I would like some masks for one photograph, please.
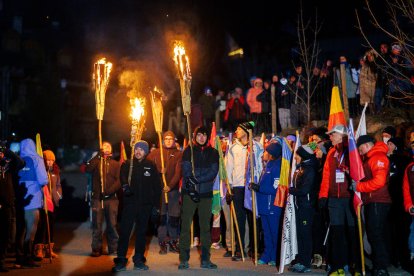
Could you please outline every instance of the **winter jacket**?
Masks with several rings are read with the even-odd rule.
[[[376,82],[376,75],[372,68],[373,67],[366,63],[361,68],[359,84],[360,92],[360,104],[363,105],[367,102],[369,103],[373,103],[374,101],[375,90]]]
[[[42,187],[48,183],[48,178],[45,167],[43,158],[42,158],[37,154],[36,149],[35,143],[30,139],[26,139],[21,141],[20,147],[21,151],[20,155],[25,162],[25,166],[19,173],[19,189],[24,189],[26,190],[23,196],[23,201],[24,209],[27,210],[35,209],[43,207],[43,196]]]
[[[271,99],[271,91],[269,90],[263,89],[263,90],[256,98],[257,101],[261,102],[262,108],[262,113],[270,113],[271,111],[270,105]]]
[[[389,160],[387,156],[388,147],[385,143],[381,142],[377,142],[366,154],[363,158],[363,163],[365,178],[356,184],[356,191],[363,193],[361,194],[364,204],[375,202],[380,203],[391,203],[391,198],[388,190],[389,172]]]
[[[351,67],[347,62],[345,65],[345,78],[346,92],[347,98],[351,98],[352,99],[356,97],[356,92],[359,84],[353,81]],[[337,78],[335,82],[339,84],[338,85],[342,96],[342,85],[341,74],[340,69],[337,69],[336,74],[336,78]]]
[[[133,157],[133,165],[130,185],[130,189],[133,195],[127,196],[125,194],[123,199],[126,204],[134,204],[141,206],[150,205],[158,209],[160,207],[162,188],[162,184],[160,178],[159,173],[154,163],[146,159],[142,160],[141,162],[137,159]],[[120,171],[120,180],[123,185],[128,184],[128,179],[130,167],[130,160],[128,160],[122,164]]]
[[[404,174],[403,185],[404,206],[404,208],[408,213],[410,208],[414,206],[413,201],[414,203],[414,162],[411,162],[407,167]]]
[[[281,208],[274,205],[273,203],[275,199],[277,190],[279,184],[281,164],[281,160],[280,158],[276,160],[272,160],[267,163],[263,174],[262,175],[259,183],[260,187],[259,191],[256,193],[257,199],[257,203],[258,213],[261,215],[270,215],[275,213],[276,209]]]
[[[46,164],[48,176],[50,180],[47,185],[43,187],[43,191],[46,199],[46,202],[48,210],[49,211],[53,212],[55,206],[59,206],[59,202],[62,197],[62,189],[60,177],[60,170],[58,166],[54,163],[52,167],[48,169],[47,164]]]
[[[264,91],[262,88],[250,88],[246,97],[246,100],[248,105],[250,109],[250,113],[262,113],[262,104],[261,102],[257,100],[257,96]]]
[[[181,166],[182,152],[176,149],[174,144],[174,148],[169,148],[163,147],[163,154],[165,171],[166,184],[169,186],[170,190],[178,190],[179,186],[179,182],[181,178]],[[158,171],[161,172],[162,167],[161,162],[160,149],[154,149],[147,157],[147,159],[153,162],[156,166]],[[159,177],[162,177],[161,173]]]
[[[121,186],[119,178],[120,169],[120,165],[118,161],[114,160],[109,157],[101,159],[104,160],[103,171],[103,184],[104,182],[103,196],[105,196],[109,199],[115,197],[117,192]],[[92,199],[100,199],[101,191],[100,163],[101,161],[100,155],[97,155],[89,161],[86,165],[86,172],[92,173],[93,182],[92,191]]]
[[[15,177],[20,169],[21,169],[25,166],[25,162],[18,155],[7,149],[4,153],[4,158],[0,160],[0,206],[14,206],[15,202],[14,181]]]
[[[215,98],[212,96],[208,96],[205,94],[203,94],[199,99],[199,103],[200,103],[203,116],[204,119],[210,119],[214,117],[215,111]]]
[[[283,85],[282,83],[278,83],[276,94],[277,108],[289,109],[291,108],[293,91],[290,90],[287,84],[285,85]],[[287,94],[282,95],[285,91]]]
[[[241,120],[245,120],[246,116],[246,113],[244,108],[245,104],[245,100],[243,96],[240,96],[240,98],[231,98],[227,103],[226,112],[225,110],[224,121],[233,120],[237,121]]]
[[[217,175],[219,168],[219,155],[217,150],[208,145],[203,147],[197,144],[193,145],[194,172],[194,176],[197,180],[199,184],[197,184],[195,188],[201,197],[207,198],[212,197],[213,193],[213,189],[214,181]],[[187,193],[186,183],[189,177],[193,176],[192,170],[191,157],[191,148],[187,147],[184,151],[182,159],[182,170],[183,180],[182,193],[185,194]]]
[[[236,139],[236,140],[230,147],[227,156],[226,155],[227,160],[226,167],[227,175],[229,183],[232,188],[237,187],[245,187],[245,183],[250,181],[246,180],[246,171],[248,166],[247,163],[250,160],[247,160],[248,154],[248,145],[243,146],[240,141]],[[253,141],[254,156],[255,160],[254,161],[255,165],[254,169],[255,179],[259,179],[261,173],[263,168],[262,162],[263,148],[260,144],[255,141]]]
[[[301,162],[297,167],[296,171],[294,173],[292,181],[294,186],[289,189],[289,193],[295,196],[295,203],[298,208],[304,207],[309,208],[313,207],[315,204],[316,198],[312,192],[315,188],[316,184],[316,176],[318,168],[318,162],[315,156],[312,156],[312,158]]]
[[[329,197],[340,198],[347,198],[351,197],[351,193],[349,189],[349,185],[350,181],[349,176],[345,174],[344,182],[340,183],[336,183],[336,171],[337,169],[343,172],[349,168],[349,158],[348,147],[344,138],[344,142],[338,144],[330,149],[327,155],[323,171],[321,186],[319,194],[319,198],[325,198]]]

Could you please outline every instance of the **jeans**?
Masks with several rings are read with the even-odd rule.
[[[410,231],[408,241],[408,245],[410,252],[410,253],[414,253],[414,217],[413,215],[412,220],[410,227]]]
[[[102,204],[100,200],[92,200],[92,242],[91,246],[93,251],[102,251],[103,225],[104,219],[106,223],[106,233],[109,253],[117,252],[117,246],[119,237],[116,229],[119,201],[115,198],[110,199],[103,201],[104,207],[102,210]]]
[[[161,217],[160,222],[158,229],[158,238],[159,242],[166,242],[170,240],[177,240],[179,237],[179,230],[180,210],[180,206],[179,201],[180,195],[178,190],[174,190],[167,193],[168,197],[168,204],[165,203],[165,197],[166,196],[162,195],[162,204],[160,212]]]
[[[372,257],[373,265],[374,269],[387,269],[389,262],[389,257],[386,245],[384,232],[386,224],[387,217],[390,209],[391,204],[387,203],[370,203],[364,206],[365,221],[367,236],[372,248]]]

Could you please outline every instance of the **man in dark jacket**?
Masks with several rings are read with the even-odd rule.
[[[190,257],[190,230],[193,217],[197,208],[198,210],[201,244],[201,268],[216,269],[217,265],[213,264],[210,260],[210,250],[211,242],[210,225],[212,206],[213,185],[219,169],[219,156],[217,151],[209,145],[208,132],[207,128],[200,126],[195,129],[194,134],[193,159],[191,156],[191,151],[190,146],[186,148],[183,154],[182,162],[183,184],[182,191],[183,195],[181,215],[180,251],[180,263],[177,269],[189,269],[188,261]]]
[[[134,270],[147,270],[149,269],[145,262],[144,254],[146,241],[145,236],[147,230],[147,226],[151,215],[159,212],[160,200],[162,187],[159,175],[155,165],[150,161],[146,157],[149,151],[149,147],[146,141],[141,140],[136,143],[134,147],[134,157],[132,167],[130,159],[121,166],[120,177],[124,194],[124,205],[122,214],[117,256],[114,260],[115,265],[112,270],[114,272],[125,271],[128,260],[126,256],[128,249],[129,240],[135,223],[135,255],[133,256]]]
[[[91,243],[92,250],[91,257],[99,257],[102,253],[102,238],[103,232],[102,230],[104,218],[107,226],[106,231],[109,255],[116,255],[117,247],[119,237],[116,228],[119,201],[118,200],[116,194],[120,187],[119,175],[120,165],[118,161],[111,159],[112,153],[112,146],[108,142],[104,142],[100,153],[90,160],[86,165],[86,172],[92,173],[92,245]],[[103,189],[101,189],[101,175],[100,177],[101,162],[103,162],[102,171],[103,175],[102,179],[103,183]]]
[[[1,224],[0,231],[0,272],[7,272],[4,261],[5,261],[6,253],[8,242],[12,228],[12,214],[15,202],[15,196],[14,189],[13,180],[18,171],[25,166],[25,162],[18,156],[3,145],[0,144],[0,220]]]
[[[177,150],[175,143],[175,134],[171,131],[166,131],[163,136],[163,148],[164,171],[162,172],[160,149],[155,149],[148,155],[147,159],[155,163],[160,174],[161,177],[164,172],[166,185],[163,189],[163,192],[168,196],[168,205],[165,200],[165,195],[161,196],[162,203],[160,213],[161,217],[158,229],[158,237],[160,248],[159,254],[167,254],[167,249],[169,244],[169,251],[177,253],[179,252],[178,244],[179,232],[180,208],[179,200],[180,196],[179,191],[179,183],[181,176],[181,161],[182,155],[181,151]]]
[[[360,155],[363,157],[363,163],[365,178],[356,184],[356,191],[361,192],[362,198],[364,205],[364,210],[366,230],[368,238],[372,247],[373,276],[382,276],[389,275],[387,271],[387,267],[389,263],[389,257],[385,241],[385,229],[387,218],[391,205],[391,198],[388,190],[389,174],[389,161],[387,157],[388,148],[384,143],[380,142],[375,143],[374,139],[368,135],[363,135],[358,138],[357,144]]]

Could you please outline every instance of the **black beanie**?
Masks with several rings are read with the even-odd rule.
[[[363,144],[371,142],[371,143],[375,143],[375,142],[374,138],[369,135],[362,135],[358,138],[357,143],[357,147],[361,146]]]
[[[396,135],[396,130],[395,128],[391,126],[386,126],[388,127],[385,127],[383,131],[382,132],[382,133],[386,133],[391,135],[391,137],[395,137]]]
[[[300,156],[304,161],[309,159],[313,156],[314,152],[308,145],[304,145],[297,148],[299,149],[296,150],[296,154]]]

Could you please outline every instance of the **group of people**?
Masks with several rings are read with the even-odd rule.
[[[257,265],[277,266],[279,256],[279,244],[285,205],[277,204],[281,178],[286,168],[282,164],[288,160],[296,165],[288,168],[288,174],[292,173],[288,193],[293,196],[296,219],[298,254],[288,269],[297,273],[310,273],[313,266],[319,268],[326,262],[330,275],[345,275],[346,269],[356,275],[362,272],[355,211],[352,204],[356,192],[360,192],[364,208],[365,227],[370,249],[373,275],[388,275],[387,267],[392,263],[396,265],[414,257],[414,221],[409,217],[414,215],[414,187],[413,150],[407,152],[403,139],[398,137],[396,129],[390,126],[382,130],[382,141],[377,141],[370,135],[361,135],[356,142],[356,147],[362,159],[365,178],[357,181],[350,178],[350,145],[347,137],[348,133],[345,125],[337,124],[330,129],[318,128],[307,134],[308,143],[300,146],[295,135],[269,137],[265,142],[253,137],[255,122],[240,122],[235,130],[235,138],[217,137],[224,145],[211,140],[209,127],[199,126],[194,130],[192,144],[182,151],[177,147],[175,134],[171,131],[164,131],[161,148],[150,151],[147,141],[139,140],[133,147],[133,159],[120,162],[113,159],[111,143],[104,142],[100,151],[86,163],[85,170],[92,175],[92,257],[103,255],[103,225],[105,220],[108,254],[115,256],[113,272],[126,270],[128,259],[127,255],[130,238],[135,232],[135,254],[132,258],[135,270],[148,270],[145,255],[147,228],[150,220],[158,224],[159,254],[177,253],[179,257],[178,270],[188,269],[193,235],[199,237],[201,252],[201,268],[216,269],[217,265],[211,262],[211,249],[225,248],[224,256],[239,262],[244,256],[257,257]],[[36,151],[36,145],[30,138],[21,142],[19,155],[4,146],[0,148],[0,216],[5,226],[0,229],[0,271],[7,271],[4,262],[7,247],[16,246],[16,263],[26,267],[36,267],[41,257],[57,257],[53,250],[53,236],[54,214],[62,196],[59,173],[53,152],[49,150],[43,151],[43,159]],[[253,215],[251,201],[253,191],[257,196],[257,216]],[[118,225],[119,196],[122,196],[121,220]],[[231,230],[235,225],[240,239],[232,239]],[[199,233],[194,233],[193,224],[199,224]],[[225,219],[225,226],[218,223],[222,214]],[[256,217],[257,231],[253,231]],[[413,149],[414,141],[413,136],[410,142]],[[255,256],[255,245],[259,255]]]
[[[273,74],[270,79],[263,79],[255,76],[250,78],[250,87],[244,91],[239,86],[229,93],[219,89],[215,98],[211,87],[206,87],[203,94],[198,98],[205,126],[214,121],[218,127],[231,132],[239,123],[250,119],[257,122],[255,129],[258,133],[265,132],[272,132],[271,120],[272,104],[276,107],[277,119],[277,132],[288,128],[300,126],[307,122],[307,109],[319,111],[316,113],[311,111],[311,120],[326,120],[329,115],[329,107],[331,91],[334,85],[339,86],[342,95],[346,95],[348,101],[350,114],[354,117],[360,114],[363,106],[368,102],[368,111],[372,114],[378,114],[382,111],[384,106],[398,106],[404,96],[413,92],[412,80],[414,75],[412,62],[408,61],[403,52],[403,47],[398,43],[390,44],[383,42],[377,50],[373,49],[369,50],[356,61],[352,61],[344,55],[340,56],[337,63],[330,59],[325,60],[324,64],[315,64],[310,76],[305,75],[305,68],[299,62],[295,64],[293,72],[279,73]],[[310,97],[310,106],[308,106],[308,97]],[[347,91],[342,91],[343,87]]]
[[[42,152],[37,152],[35,142],[31,139],[25,139],[18,143],[7,144],[3,142],[0,148],[0,220],[3,224],[0,228],[0,272],[7,272],[8,270],[5,265],[6,254],[14,251],[16,258],[15,267],[39,267],[39,261],[45,258],[56,258],[57,254],[53,252],[54,246],[54,224],[56,212],[63,194],[60,179],[60,171],[55,162],[55,155],[50,149]]]

